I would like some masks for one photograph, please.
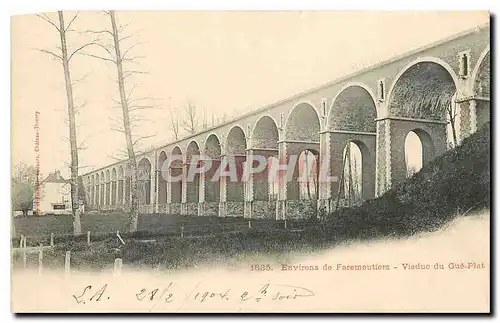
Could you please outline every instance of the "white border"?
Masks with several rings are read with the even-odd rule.
[[[403,1],[395,0],[391,1],[353,0],[338,2],[323,0],[294,1],[258,0],[247,1],[237,0],[216,1],[202,0],[179,0],[161,4],[157,1],[149,0],[134,1],[126,0],[117,1],[89,0],[84,1],[54,0],[37,1],[33,0],[15,1],[3,4],[1,14],[1,34],[4,44],[1,48],[2,76],[1,97],[3,101],[2,111],[7,113],[0,120],[0,128],[2,132],[0,139],[2,152],[1,161],[3,169],[2,178],[1,204],[6,212],[2,212],[2,220],[6,221],[2,227],[3,231],[2,247],[5,257],[10,257],[10,244],[7,239],[10,235],[10,166],[10,155],[5,152],[10,150],[10,15],[24,14],[42,11],[54,11],[58,9],[68,10],[72,9],[89,10],[106,8],[134,10],[156,10],[160,9],[187,10],[236,10],[240,9],[261,10],[333,10],[441,10],[489,10],[495,13],[500,2],[496,0],[438,1],[433,0]],[[12,322],[15,318],[10,312],[10,288],[2,288],[2,322]],[[10,278],[10,259],[3,262],[2,273],[3,279]],[[53,318],[38,317],[38,322],[51,322]],[[258,317],[255,321],[264,322],[277,318],[268,318]],[[95,322],[105,322],[104,318],[90,317]],[[86,317],[72,317],[72,321],[83,321]],[[422,317],[428,322],[437,321],[437,318]],[[345,320],[345,318],[335,317],[336,320]],[[123,320],[123,316],[115,319]],[[206,316],[199,319],[207,320]],[[174,319],[168,316],[167,320]],[[498,139],[496,133],[494,139]],[[158,318],[164,320],[163,316]]]

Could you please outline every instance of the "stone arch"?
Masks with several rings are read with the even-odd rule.
[[[476,113],[475,128],[478,129],[490,122],[491,107],[490,100],[491,91],[490,87],[491,63],[490,50],[489,45],[482,54],[477,63],[474,69],[471,80],[472,88],[473,86],[472,92],[475,97],[475,115]]]
[[[200,149],[199,145],[196,140],[191,140],[186,149],[186,163],[187,167],[186,186],[186,202],[191,203],[196,203],[196,211],[197,209],[197,203],[199,203],[199,190],[200,174],[195,170],[199,165]],[[195,212],[188,209],[188,213],[193,213]]]
[[[207,206],[205,206],[205,214],[210,215],[218,215],[218,205],[216,205],[220,200],[220,181],[216,179],[215,175],[220,166],[222,150],[219,138],[215,133],[211,133],[207,138],[204,145],[204,152],[205,158],[211,159],[211,165],[210,169],[206,170],[204,178],[204,201],[206,202]],[[207,205],[213,203],[214,205]]]
[[[314,200],[318,199],[319,195],[318,175],[319,171],[319,152],[310,149],[306,149],[298,155],[297,166],[298,180],[299,186],[298,195],[298,199],[303,200]]]
[[[319,133],[321,129],[319,116],[317,111],[311,103],[301,102],[294,106],[287,118],[285,125],[285,132],[284,139],[287,141],[296,141],[319,142],[320,138]]]
[[[99,204],[99,199],[100,195],[99,190],[99,183],[100,179],[99,178],[99,174],[97,173],[98,174],[94,174],[94,185],[93,196],[94,206],[98,206]]]
[[[186,162],[190,162],[192,157],[200,154],[200,150],[198,142],[195,140],[191,140],[188,145],[186,149]]]
[[[318,199],[318,194],[314,194],[314,198],[304,198],[304,196],[301,192],[304,181],[306,179],[314,180],[316,185],[315,192],[319,192],[317,187],[318,183],[319,161],[319,151],[311,148],[307,148],[297,153],[297,160],[295,163],[293,171],[293,178],[291,182],[287,186],[287,200],[298,200],[305,199],[309,200],[314,199],[314,200]],[[309,162],[301,160],[301,157],[304,156],[304,153],[308,154],[312,154],[315,165],[311,165],[310,160]],[[315,169],[315,176],[309,176],[306,178],[303,177],[305,173],[304,172],[309,168]]]
[[[217,134],[213,133],[211,133],[206,139],[204,145],[204,154],[212,159],[220,159],[222,152],[220,141],[220,140]]]
[[[377,194],[381,194],[391,188],[400,184],[406,180],[407,174],[405,159],[405,140],[408,133],[415,129],[419,129],[423,132],[427,133],[432,140],[434,154],[425,154],[429,159],[446,151],[448,143],[447,124],[447,109],[453,108],[452,99],[459,89],[457,76],[451,67],[441,59],[430,57],[424,57],[414,61],[401,71],[395,79],[387,96],[388,113],[386,118],[377,120],[378,133],[377,140]]]
[[[118,193],[117,194],[117,203],[119,206],[123,206],[124,202],[125,186],[124,169],[122,165],[120,165],[119,167],[118,165],[117,178],[117,189]]]
[[[440,59],[431,57],[425,57],[416,60],[407,65],[395,78],[388,93],[388,112],[390,117],[399,117],[417,119],[446,120],[446,108],[451,102],[451,98],[457,91],[459,82],[455,73],[451,67],[444,61]]]
[[[99,204],[102,206],[103,205],[105,205],[105,175],[104,171],[101,171],[100,178],[100,200]]]
[[[246,137],[245,133],[242,127],[238,125],[234,125],[230,130],[226,138],[225,149],[226,154],[245,154],[247,146]]]
[[[167,181],[166,181],[168,173],[168,169],[166,163],[167,159],[167,155],[165,151],[163,150],[162,150],[159,155],[158,160],[158,169],[159,173],[158,178],[158,204],[162,205],[167,203]]]
[[[144,157],[139,161],[138,166],[138,177],[137,179],[139,187],[139,194],[138,199],[140,205],[147,205],[151,204],[151,178],[152,166],[151,162],[148,158]]]
[[[171,203],[182,203],[183,187],[183,174],[182,170],[183,164],[183,158],[184,158],[182,150],[179,146],[175,146],[172,151],[169,165],[169,169],[170,175],[169,179],[171,183]]]
[[[354,140],[348,140],[343,148],[343,157],[346,162],[344,166],[344,184],[342,187],[341,197],[350,203],[357,204],[363,200],[373,198],[374,194],[374,182],[375,178],[373,161],[375,156],[375,151],[370,151],[370,149],[363,140],[356,139]],[[347,145],[351,145],[351,156],[347,156]],[[351,180],[349,180],[348,168],[349,166],[348,161],[351,165]],[[354,196],[349,196],[349,189],[353,187]],[[359,161],[356,155],[356,151],[359,152]]]
[[[90,177],[90,192],[89,190],[90,198],[90,203],[93,207],[94,206],[96,205],[95,196],[95,174],[92,174]]]
[[[110,183],[111,189],[111,194],[110,205],[115,206],[117,202],[117,171],[115,167],[113,167],[111,171],[111,185]]]
[[[177,166],[182,166],[182,164],[184,161],[183,157],[184,159],[183,151],[179,145],[176,145],[172,150],[171,155],[172,159],[171,160],[170,165],[174,164]],[[174,156],[179,156],[176,158],[174,158]]]
[[[110,196],[111,192],[110,183],[110,171],[108,168],[105,172],[105,178],[104,189],[105,187],[104,205],[110,206]]]
[[[260,148],[271,149],[278,149],[279,134],[277,125],[274,119],[271,116],[265,115],[258,119],[254,126],[252,130],[252,149]]]
[[[269,205],[258,201],[271,201],[277,199],[277,178],[274,176],[270,176],[270,170],[273,165],[273,161],[277,160],[278,152],[279,131],[275,121],[271,116],[265,115],[258,119],[253,128],[252,133],[252,151],[253,155],[258,155],[266,158],[266,167],[263,171],[253,175],[253,198],[256,203],[260,203],[259,208],[263,210],[263,213],[268,212]],[[264,213],[262,216],[266,216]]]
[[[405,164],[407,168],[407,177],[413,174],[408,172],[408,164],[412,162],[409,156],[411,151],[420,151],[420,149],[415,149],[418,147],[407,147],[407,141],[409,137],[412,133],[415,134],[419,141],[418,143],[412,143],[415,144],[421,145],[421,156],[416,157],[420,159],[420,167],[413,172],[418,172],[422,168],[426,166],[430,161],[436,157],[436,153],[433,140],[430,134],[424,130],[419,128],[415,128],[408,132],[405,137]]]
[[[319,180],[318,176],[319,172],[319,149],[313,149],[310,145],[293,148],[297,157],[292,167],[292,177],[290,181],[286,180],[286,210],[284,216],[287,218],[315,218],[317,215],[317,201],[319,197]],[[300,159],[306,155],[312,157],[310,161]],[[303,194],[306,189],[309,194]],[[309,174],[309,176],[304,177],[304,174]],[[309,195],[311,192],[314,195]],[[287,180],[289,175],[287,173]]]
[[[246,154],[247,144],[245,132],[239,125],[235,125],[230,130],[226,138],[225,153],[226,151],[226,160],[228,163],[228,167],[235,166],[236,177],[226,177],[226,196],[228,202],[244,202],[245,183],[242,180],[243,171],[246,160]]]
[[[491,61],[490,52],[490,46],[488,45],[483,51],[479,57],[471,76],[471,83],[472,91],[473,95],[485,96],[490,97],[490,65]]]
[[[328,112],[328,129],[342,131],[367,132],[373,133],[376,132],[376,125],[377,111],[375,98],[372,91],[366,85],[359,83],[355,83],[347,85],[337,93]]]

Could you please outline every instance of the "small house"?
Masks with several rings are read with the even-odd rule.
[[[35,190],[34,209],[35,213],[38,205],[38,210],[40,214],[71,214],[71,191],[70,182],[62,177],[58,170],[48,175],[49,176],[44,180],[43,180]]]

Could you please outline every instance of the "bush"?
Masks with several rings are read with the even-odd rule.
[[[490,205],[490,127],[488,123],[476,133],[465,139],[460,146],[447,152],[434,160],[407,181],[393,188],[377,199],[369,200],[359,207],[347,209],[341,209],[328,215],[325,225],[329,231],[340,232],[344,239],[362,238],[367,239],[385,236],[407,236],[423,231],[430,231],[438,228],[455,217],[458,212],[463,213],[467,210]]]

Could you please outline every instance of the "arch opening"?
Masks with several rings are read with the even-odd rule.
[[[375,103],[373,98],[369,91],[360,85],[352,85],[342,90],[335,99],[330,109],[328,116],[328,129],[332,130],[366,132],[372,133],[376,132],[376,124],[377,112]]]
[[[100,200],[99,204],[102,206],[106,205],[105,204],[105,179],[104,172],[101,172],[100,177]]]
[[[454,74],[442,65],[438,63],[430,61],[423,61],[414,64],[404,71],[401,75],[395,82],[389,98],[388,107],[390,116],[418,119],[440,120],[442,121],[446,120],[446,109],[451,103],[452,96],[457,92]]]
[[[309,104],[305,103],[301,103],[294,108],[290,113],[287,120],[285,128],[285,140],[296,141],[319,142],[320,138],[319,134],[320,130],[320,122],[319,117],[315,108]]]
[[[272,201],[278,200],[280,183],[279,176],[272,176],[269,174],[274,174],[278,172],[270,172],[268,171],[267,181],[266,185],[267,189],[267,194],[265,194],[263,199],[266,199]],[[277,156],[271,156],[267,158],[268,170],[277,168],[279,164],[279,160]]]
[[[167,160],[167,156],[165,152],[163,150],[158,157],[159,173],[160,171],[158,178],[158,203],[161,204],[166,204],[167,202],[167,183],[166,178],[167,178],[163,172],[164,168],[164,164]]]
[[[269,171],[278,165],[278,148],[279,134],[277,125],[271,117],[267,116],[263,116],[256,122],[252,135],[252,147],[254,155],[259,155],[265,158],[267,162],[266,168],[263,171],[253,175],[254,194],[253,199],[259,201],[272,201],[278,199],[279,183],[278,178],[273,178],[273,173]]]
[[[232,155],[241,155],[246,153],[247,144],[246,141],[246,137],[244,132],[241,127],[237,126],[232,127],[227,136],[226,143],[226,153]]]
[[[491,62],[489,50],[480,63],[478,68],[477,75],[475,75],[474,84],[473,83],[474,89],[474,94],[481,97],[490,97],[490,74],[491,76],[490,65]]]
[[[100,191],[99,193],[100,185],[100,178],[99,174],[95,174],[94,191],[94,204],[97,208],[100,204]]]
[[[319,159],[319,152],[313,149],[306,149],[299,152],[293,169],[293,175],[290,182],[286,178],[287,184],[287,200],[314,200],[318,199],[318,181]]]
[[[220,142],[218,138],[215,134],[211,134],[206,140],[204,149],[205,151],[205,157],[211,159],[211,165],[210,169],[206,171],[204,179],[205,191],[205,195],[204,197],[206,202],[220,202],[220,182],[218,179],[217,181],[213,180],[215,174],[220,166],[221,160],[221,154],[222,154]]]
[[[92,175],[91,177],[91,181],[90,186],[91,184],[90,191],[90,203],[94,208],[96,204],[95,193],[95,175]]]
[[[483,59],[480,64],[478,68],[477,74],[474,81],[474,93],[477,97],[476,104],[476,128],[479,129],[485,124],[490,123],[490,108],[491,110],[490,101],[490,53],[489,50]]]
[[[343,165],[342,182],[343,196],[347,203],[347,206],[355,205],[361,202],[363,198],[363,154],[359,142],[353,141],[349,141],[345,146],[343,152]]]
[[[120,165],[117,172],[118,184],[118,186],[117,191],[118,189],[117,203],[119,206],[123,206],[124,202],[124,188],[125,190],[124,181],[124,171],[123,166]]]
[[[231,164],[236,168],[236,177],[232,176],[226,177],[226,196],[228,202],[243,202],[245,198],[246,183],[242,181],[242,176],[245,165],[247,144],[245,134],[241,127],[235,125],[228,134],[226,141],[226,156],[229,168]]]
[[[196,141],[191,141],[188,146],[186,152],[186,162],[188,173],[186,179],[187,180],[186,187],[186,201],[189,203],[199,203],[199,193],[200,173],[192,171],[199,166],[200,149]]]
[[[138,164],[138,170],[139,172],[137,180],[139,188],[139,197],[138,195],[139,204],[147,205],[151,204],[151,162],[146,158],[142,158]]]
[[[299,154],[298,161],[298,173],[299,195],[299,200],[316,200],[318,197],[318,162],[317,153],[310,150],[304,150]]]
[[[117,173],[116,168],[113,168],[111,172],[111,204],[112,206],[116,206],[117,200]]]
[[[405,145],[404,149],[405,153],[406,173],[407,178],[411,177],[422,169],[429,161],[433,159],[435,154],[432,139],[428,133],[420,129],[414,129],[407,134],[405,138]]]
[[[276,124],[272,118],[268,116],[262,116],[257,122],[253,130],[252,135],[252,148],[278,149],[278,145],[279,137],[278,128]]]
[[[110,196],[111,194],[111,186],[110,175],[110,171],[108,170],[106,170],[105,175],[105,199],[104,204],[108,206],[111,204]]]
[[[181,149],[177,146],[173,149],[172,153],[170,165],[169,167],[170,177],[169,179],[171,183],[171,199],[172,203],[182,203],[183,187],[183,174],[182,170],[183,162],[183,155]]]

